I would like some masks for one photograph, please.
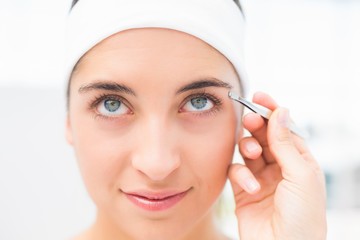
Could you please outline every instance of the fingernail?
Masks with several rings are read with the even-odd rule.
[[[248,142],[245,144],[246,150],[250,153],[257,152],[259,148],[259,147],[256,143],[252,142]]]
[[[289,110],[288,109],[284,109],[279,112],[278,119],[277,119],[280,126],[285,127],[283,128],[288,128],[290,124]]]
[[[249,192],[253,192],[257,191],[260,187],[259,183],[253,179],[251,178],[247,178],[245,181],[245,185],[248,191]]]

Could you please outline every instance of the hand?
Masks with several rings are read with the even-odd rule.
[[[229,170],[229,178],[234,192],[240,239],[245,240],[296,240],[326,240],[326,199],[324,179],[322,172],[303,140],[289,131],[288,126],[290,121],[287,110],[279,107],[271,97],[263,93],[256,93],[253,98],[254,102],[273,110],[271,117],[268,122],[258,115],[254,113],[247,114],[243,120],[243,125],[253,136],[242,138],[239,142],[239,150],[245,161],[245,166],[240,164],[233,164]]]

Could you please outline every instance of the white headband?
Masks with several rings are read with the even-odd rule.
[[[176,30],[190,34],[204,41],[216,49],[221,53],[232,63],[240,78],[243,92],[246,92],[247,82],[247,78],[243,63],[244,55],[244,46],[243,48],[245,26],[244,19],[238,7],[233,0],[80,0],[74,7],[71,12],[68,21],[67,44],[67,55],[66,78],[69,79],[74,67],[80,58],[88,51],[97,44],[106,38],[114,34],[124,30],[137,28],[156,27]]]

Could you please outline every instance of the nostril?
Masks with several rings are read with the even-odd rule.
[[[153,181],[161,181],[165,179],[178,169],[180,165],[180,158],[177,156],[172,155],[172,156],[166,155],[168,156],[161,155],[163,156],[157,156],[146,154],[138,154],[132,158],[132,165],[135,170],[145,175]]]

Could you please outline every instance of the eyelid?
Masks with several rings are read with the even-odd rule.
[[[119,101],[127,107],[128,107],[132,112],[133,108],[129,101],[127,101],[124,97],[114,94],[108,94],[104,93],[106,94],[102,94],[96,97],[95,98],[95,99],[90,102],[89,106],[90,110],[92,110],[96,109],[101,102],[105,100],[114,100]]]
[[[221,104],[222,103],[221,99],[215,96],[215,94],[213,94],[209,93],[204,90],[201,92],[196,92],[192,93],[184,99],[183,104],[181,105],[183,105],[187,102],[194,98],[199,97],[205,97],[214,102],[215,105]]]
[[[180,106],[179,112],[182,112],[182,110],[181,110],[185,105],[187,102],[194,98],[201,97],[205,97],[212,101],[214,105],[214,107],[208,110],[196,112],[193,113],[196,114],[201,114],[207,112],[209,112],[215,109],[218,109],[222,104],[222,100],[219,98],[214,95],[216,94],[209,93],[204,90],[200,92],[195,92],[190,94],[190,95],[185,98]]]

